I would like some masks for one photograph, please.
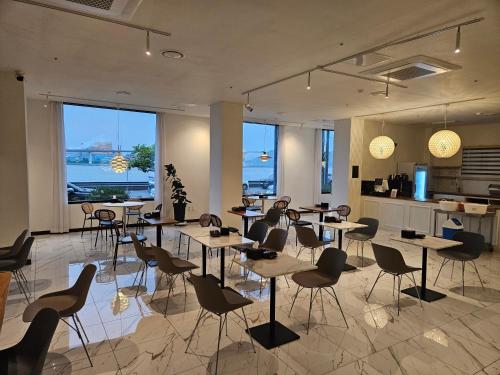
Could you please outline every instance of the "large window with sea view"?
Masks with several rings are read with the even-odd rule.
[[[108,200],[114,196],[120,199],[154,199],[156,124],[156,113],[109,108],[88,106],[64,103],[64,121],[66,152],[66,170],[68,201],[73,202],[91,201],[95,202]]]

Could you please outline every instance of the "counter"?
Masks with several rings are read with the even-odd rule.
[[[427,199],[423,201],[408,197],[400,197],[396,198],[369,196],[361,196],[361,216],[377,218],[380,223],[380,228],[383,229],[398,232],[402,229],[413,229],[420,233],[424,233],[430,235],[434,235],[434,227],[436,224],[436,236],[442,235],[442,226],[448,216],[445,214],[437,214],[435,223],[434,209],[439,209],[438,200],[431,199]],[[473,232],[480,232],[488,243],[491,234],[493,248],[497,248],[499,243],[500,211],[498,208],[495,214],[488,217],[483,217],[481,225],[478,217],[474,215],[468,215],[464,217],[458,213],[455,215],[463,222],[465,230]],[[450,212],[450,217],[454,217],[453,212]],[[490,224],[493,219],[493,225]]]

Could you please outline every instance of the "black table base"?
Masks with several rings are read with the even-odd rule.
[[[419,286],[417,286],[418,292],[420,295],[421,300],[428,302],[432,302],[443,298],[447,296],[444,294],[427,288],[424,290]],[[413,297],[418,298],[418,295],[414,287],[412,287],[405,289],[401,290],[401,292],[408,295]]]
[[[293,341],[298,340],[300,336],[286,327],[278,321],[274,321],[274,323],[265,323],[261,325],[250,328],[248,333],[258,342],[267,349],[271,349]]]
[[[211,278],[215,280],[220,284],[223,289],[224,285],[224,280],[225,276],[224,272],[225,264],[225,248],[221,248],[220,259],[220,279],[211,274],[207,274],[206,272],[207,264],[207,247],[204,245],[202,245],[202,273],[203,277]]]
[[[341,229],[338,229],[338,245],[340,250],[342,250],[342,246],[343,232]],[[343,271],[352,271],[357,270],[357,267],[351,265],[345,262]]]

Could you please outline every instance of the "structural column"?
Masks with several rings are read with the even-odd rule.
[[[234,226],[239,228],[242,222],[238,216],[226,213],[231,207],[241,205],[242,187],[242,139],[243,117],[243,107],[241,103],[222,102],[218,102],[210,105],[210,212],[219,215],[222,219],[224,225]]]
[[[0,247],[11,245],[19,233],[25,229],[29,229],[28,169],[27,164],[26,109],[25,103],[24,82],[16,79],[15,71],[0,71],[0,195]]]

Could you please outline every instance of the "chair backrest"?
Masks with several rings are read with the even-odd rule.
[[[140,205],[136,206],[131,206],[127,207],[127,209],[130,213],[130,211],[135,212],[140,212],[142,207],[143,206]]]
[[[320,272],[330,277],[334,280],[338,280],[344,268],[345,263],[347,258],[347,253],[337,248],[329,247],[324,250],[321,254],[316,264]]]
[[[319,241],[315,232],[313,228],[309,227],[300,226],[296,226],[295,228],[298,242],[303,246],[311,248],[313,248],[323,245]]]
[[[34,237],[31,236],[26,239],[21,247],[21,248],[17,253],[15,257],[16,262],[16,266],[17,268],[21,268],[25,266],[31,249],[32,245],[34,241]]]
[[[119,242],[121,237],[120,228],[118,224],[119,223],[113,222],[112,225],[112,227],[115,233],[116,237],[117,244]]]
[[[93,210],[94,212],[94,208],[91,202],[85,202],[81,204],[81,208],[84,213],[87,214],[92,214]]]
[[[81,308],[85,305],[88,294],[91,284],[96,272],[97,268],[94,264],[87,264],[83,269],[74,285],[70,290],[71,295],[77,296],[77,300],[68,313],[73,314],[81,310]]]
[[[47,353],[54,333],[59,322],[59,315],[54,309],[46,308],[39,311],[35,316],[21,341],[16,344],[9,352],[18,357],[16,362],[19,368],[29,369],[29,374],[33,375],[42,373]],[[25,372],[11,372],[20,374]]]
[[[211,224],[216,227],[222,227],[222,220],[216,215],[215,214],[211,214]]]
[[[403,257],[400,251],[394,248],[374,243],[373,242],[372,247],[374,253],[375,259],[378,265],[383,271],[395,274],[402,273],[406,269],[406,265]]]
[[[116,215],[114,211],[107,209],[99,209],[94,212],[94,215],[98,220],[103,221],[111,221],[115,219]]]
[[[210,214],[206,213],[205,213],[201,215],[199,219],[199,223],[201,227],[209,227],[212,219]]]
[[[250,207],[251,205],[250,200],[248,198],[244,197],[242,197],[242,204],[246,207]]]
[[[288,232],[286,230],[278,228],[273,228],[269,233],[266,240],[261,246],[263,248],[276,251],[278,252],[282,252],[285,246]]]
[[[347,218],[351,212],[351,210],[350,206],[346,205],[339,205],[337,208],[337,213],[339,217],[343,217],[347,219]]]
[[[161,203],[159,204],[155,207],[155,211],[157,211],[161,212],[162,210],[163,204]]]
[[[152,244],[152,248],[155,255],[155,257],[158,262],[158,266],[160,270],[168,274],[176,273],[177,269],[178,269],[174,264],[171,258],[171,254],[166,250],[160,248]]]
[[[286,209],[289,203],[283,200],[278,200],[274,202],[273,207],[274,208],[282,210]]]
[[[291,201],[291,197],[290,196],[286,196],[286,195],[281,197],[278,199],[286,202],[287,202],[287,206]]]
[[[464,231],[459,231],[454,234],[453,240],[461,242],[463,244],[456,247],[449,248],[449,250],[455,250],[469,254],[473,255],[476,259],[480,256],[482,252],[485,248],[485,240],[482,234]]]
[[[141,260],[145,261],[149,260],[150,257],[148,256],[144,250],[144,247],[138,239],[135,233],[130,233],[130,236],[132,240],[137,257]]]
[[[375,237],[376,234],[378,230],[379,223],[378,219],[365,217],[361,217],[357,222],[358,223],[367,225],[367,227],[359,228],[353,230],[352,232],[361,233],[365,234],[371,237],[371,238]]]
[[[282,210],[280,208],[276,208],[272,207],[274,208],[270,208],[266,213],[265,219],[264,220],[268,222],[271,226],[274,226],[278,224],[280,220]]]
[[[287,209],[286,211],[286,215],[288,218],[290,220],[294,222],[300,220],[301,215],[300,215],[299,211],[292,209]]]
[[[202,308],[211,312],[215,313],[224,312],[228,310],[226,308],[228,303],[226,299],[223,294],[222,290],[219,286],[216,281],[210,278],[205,278],[202,276],[191,274],[190,279],[194,287],[197,297],[199,303]]]
[[[245,236],[247,238],[257,242],[258,242],[260,246],[264,241],[268,230],[268,226],[265,222],[255,221],[251,226],[249,230]]]
[[[23,245],[25,241],[26,236],[29,230],[25,229],[18,236],[8,251],[7,254],[2,254],[2,258],[13,257],[15,257],[19,252],[22,248]]]

